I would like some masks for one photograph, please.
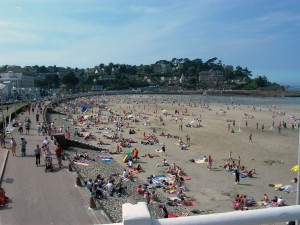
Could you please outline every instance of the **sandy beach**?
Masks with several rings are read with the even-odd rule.
[[[298,140],[298,129],[292,129],[292,115],[298,115],[299,111],[283,108],[269,104],[264,106],[256,107],[245,105],[227,105],[223,103],[199,101],[187,102],[178,97],[146,95],[103,96],[85,99],[77,100],[75,112],[72,116],[75,121],[80,116],[86,116],[83,124],[72,126],[70,121],[71,132],[75,131],[72,127],[83,128],[87,131],[92,133],[94,139],[86,141],[96,145],[98,138],[111,144],[105,147],[111,151],[117,151],[116,143],[107,139],[98,130],[105,127],[113,129],[105,132],[106,136],[113,135],[112,130],[116,130],[116,122],[123,123],[123,132],[117,132],[118,136],[122,133],[124,139],[130,138],[139,143],[133,143],[131,148],[123,148],[123,154],[113,155],[114,159],[127,169],[126,164],[122,160],[125,154],[135,148],[139,150],[139,159],[136,165],[140,164],[145,171],[136,175],[146,182],[148,176],[165,174],[166,167],[157,167],[166,159],[169,164],[175,163],[192,179],[184,181],[188,190],[186,194],[194,199],[196,205],[189,208],[194,209],[208,209],[215,213],[232,211],[231,201],[237,193],[253,197],[258,203],[266,192],[270,199],[275,196],[282,196],[286,201],[287,205],[295,204],[296,193],[294,191],[296,184],[290,181],[298,175],[290,169],[297,164]],[[233,161],[237,164],[240,158],[240,165],[249,170],[255,169],[256,173],[252,178],[241,178],[239,184],[235,184],[235,176],[223,168],[224,163]],[[141,144],[145,133],[146,136],[153,134],[165,145],[167,156],[160,152],[162,145],[147,145]],[[209,155],[213,158],[211,171],[207,169],[207,164],[190,162],[191,159],[197,160]],[[183,143],[187,143],[186,136],[190,136],[190,144],[185,151],[180,149],[179,138],[160,136],[162,132],[166,135],[181,137]],[[93,107],[82,113],[81,108],[83,103],[93,102],[99,105],[101,100],[105,108]],[[94,125],[90,116],[99,118],[102,123],[107,123],[110,115],[115,122]],[[286,192],[276,190],[270,184],[290,185]],[[70,104],[63,104],[60,110],[70,112]],[[282,128],[278,133],[278,125],[284,121],[287,125],[287,129]],[[160,155],[154,158],[140,157],[148,153]],[[137,134],[129,134],[129,129],[135,130]],[[232,159],[229,159],[229,152],[232,152]],[[162,193],[168,197],[172,197],[173,195]],[[248,140],[251,132],[252,142]],[[140,122],[132,122],[133,118]],[[271,128],[274,121],[274,129]],[[175,115],[175,111],[180,113]],[[86,123],[90,123],[89,128]]]

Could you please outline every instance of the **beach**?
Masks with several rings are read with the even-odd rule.
[[[102,146],[111,151],[116,151],[117,143],[105,138],[116,133],[126,139],[130,138],[135,141],[130,148],[123,148],[123,154],[113,154],[114,161],[129,170],[123,160],[124,156],[135,148],[139,149],[139,158],[135,165],[140,164],[145,171],[136,175],[142,183],[147,183],[148,176],[166,174],[167,167],[156,166],[161,164],[165,158],[170,165],[174,163],[184,171],[184,178],[189,177],[189,180],[185,180],[186,194],[193,199],[195,206],[185,207],[182,212],[198,209],[211,213],[226,212],[234,210],[231,206],[231,201],[238,193],[254,198],[256,202],[262,201],[265,192],[270,198],[282,196],[286,201],[287,206],[295,204],[296,195],[295,191],[296,185],[290,181],[298,175],[290,169],[297,164],[298,144],[298,136],[297,121],[295,121],[300,112],[296,105],[274,105],[272,101],[265,100],[257,105],[255,100],[245,100],[243,104],[239,104],[236,97],[223,99],[205,97],[189,96],[128,95],[119,96],[100,96],[88,97],[60,105],[57,110],[69,113],[74,110],[69,120],[63,120],[64,116],[55,114],[52,120],[61,120],[70,126],[71,134],[74,134],[75,127],[84,129],[92,134],[93,138],[85,142],[96,145],[99,138],[110,145]],[[244,166],[247,171],[255,169],[255,173],[252,178],[247,177],[241,178],[239,184],[235,184],[235,176],[229,171],[224,168],[224,163],[235,161],[236,165],[240,160],[240,166]],[[159,142],[154,145],[140,144],[148,136],[155,135]],[[207,164],[202,162],[203,156],[212,156],[212,166],[210,170],[207,169]],[[180,150],[179,137],[183,143],[188,143],[187,136],[191,139],[186,150]],[[174,195],[163,192],[161,188],[156,191],[166,198],[174,197]],[[275,190],[275,184],[289,187],[284,191]],[[76,125],[72,125],[72,120],[76,121],[81,116],[87,118]],[[279,134],[277,125],[287,123],[287,130],[282,127]],[[152,158],[142,156],[149,153],[159,155]],[[99,118],[100,123],[95,125],[92,118]],[[82,104],[89,106],[86,111],[82,112]],[[117,128],[116,124],[122,124],[120,131],[114,132]],[[166,156],[160,151],[165,144]],[[129,129],[135,130],[136,134],[129,134]],[[252,133],[252,143],[248,138]],[[228,159],[230,151],[232,159]],[[261,208],[265,206],[258,206],[254,208]],[[292,129],[294,121],[296,126]],[[137,198],[136,201],[144,199]]]

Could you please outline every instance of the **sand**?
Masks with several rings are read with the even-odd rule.
[[[140,157],[138,162],[147,172],[138,174],[139,178],[146,181],[147,176],[153,175],[164,174],[165,167],[157,167],[165,158],[170,164],[175,163],[182,168],[191,179],[185,183],[189,190],[186,194],[194,198],[198,205],[190,209],[212,210],[212,212],[224,212],[233,211],[230,200],[237,194],[244,194],[258,201],[262,199],[265,192],[270,198],[281,195],[289,206],[295,204],[296,194],[291,190],[297,187],[291,180],[298,175],[290,170],[297,163],[298,141],[298,129],[292,130],[287,115],[297,115],[299,111],[281,108],[259,107],[255,110],[250,106],[241,106],[227,105],[220,103],[206,103],[197,101],[196,105],[188,102],[180,102],[180,97],[164,97],[148,95],[132,95],[128,96],[102,96],[100,100],[106,100],[107,110],[103,109],[101,113],[102,121],[107,122],[108,110],[123,116],[123,110],[134,114],[141,113],[139,118],[140,122],[136,123],[128,120],[129,124],[137,133],[129,136],[129,128],[124,129],[123,138],[131,138],[138,142],[131,148],[123,148],[124,152],[132,151],[135,146],[139,151],[139,156],[147,153],[160,155],[160,157],[150,158]],[[232,152],[232,156],[235,161],[240,157],[241,163],[248,170],[255,169],[257,173],[253,178],[241,178],[240,185],[234,182],[235,176],[223,169],[222,165],[228,160],[229,152]],[[152,133],[154,128],[156,137],[165,144],[167,156],[156,152],[161,146],[140,144],[144,133],[148,134]],[[109,127],[115,129],[115,124],[91,126],[88,130],[96,137],[112,144],[107,148],[112,151],[116,150],[115,144],[104,138],[97,128]],[[158,136],[162,131],[167,134],[180,136],[185,143],[186,135],[190,136],[191,143],[187,150],[181,150],[177,144],[179,139]],[[213,159],[213,165],[211,170],[206,169],[206,164],[191,163],[188,159],[201,159],[210,154]],[[291,185],[290,193],[275,190],[275,187],[269,187],[269,184]],[[201,128],[189,128],[185,126],[195,119],[201,120]],[[288,129],[282,129],[281,134],[278,133],[277,128],[279,121],[287,121]],[[113,158],[126,168],[126,164],[122,162],[123,155],[117,155]],[[99,112],[95,107],[92,114],[91,109],[84,114],[95,115]],[[271,131],[272,115],[274,115],[275,129]],[[228,132],[228,124],[234,129],[235,133]],[[249,142],[249,133],[252,133],[253,142]],[[80,108],[72,117],[77,118]],[[159,115],[163,117],[163,123],[158,120]],[[175,110],[179,110],[179,115],[175,116]],[[263,123],[265,127],[264,131],[260,128]],[[235,120],[235,128],[232,124],[231,120]],[[260,129],[255,129],[258,121]],[[179,129],[179,124],[183,125],[183,130]],[[278,112],[286,112],[285,116]],[[251,118],[246,119],[245,114]],[[196,121],[193,125],[200,123]],[[91,144],[96,142],[90,140]],[[182,123],[179,118],[183,118]],[[144,125],[145,121],[149,125]],[[110,131],[107,135],[112,135]]]

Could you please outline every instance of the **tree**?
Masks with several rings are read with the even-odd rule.
[[[265,76],[259,76],[254,79],[254,80],[258,88],[259,87],[266,87],[268,84],[269,83],[267,77]]]
[[[64,84],[69,88],[73,88],[78,84],[79,80],[76,76],[74,72],[71,71],[71,72],[66,73],[62,78],[62,80],[61,80],[63,84]]]

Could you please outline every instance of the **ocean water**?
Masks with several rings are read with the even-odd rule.
[[[289,86],[287,90],[288,91],[300,91],[300,86]]]
[[[253,107],[251,106],[260,107],[271,107],[276,106],[280,110],[289,110],[300,111],[300,97],[281,97],[283,98],[277,97],[278,98],[272,97],[254,97],[232,96],[213,96],[205,95],[207,96],[199,95],[175,95],[171,96],[168,96],[169,100],[174,99],[172,100],[188,103],[188,102],[195,103],[205,102],[212,103],[216,103],[232,105],[242,105],[246,107]]]

